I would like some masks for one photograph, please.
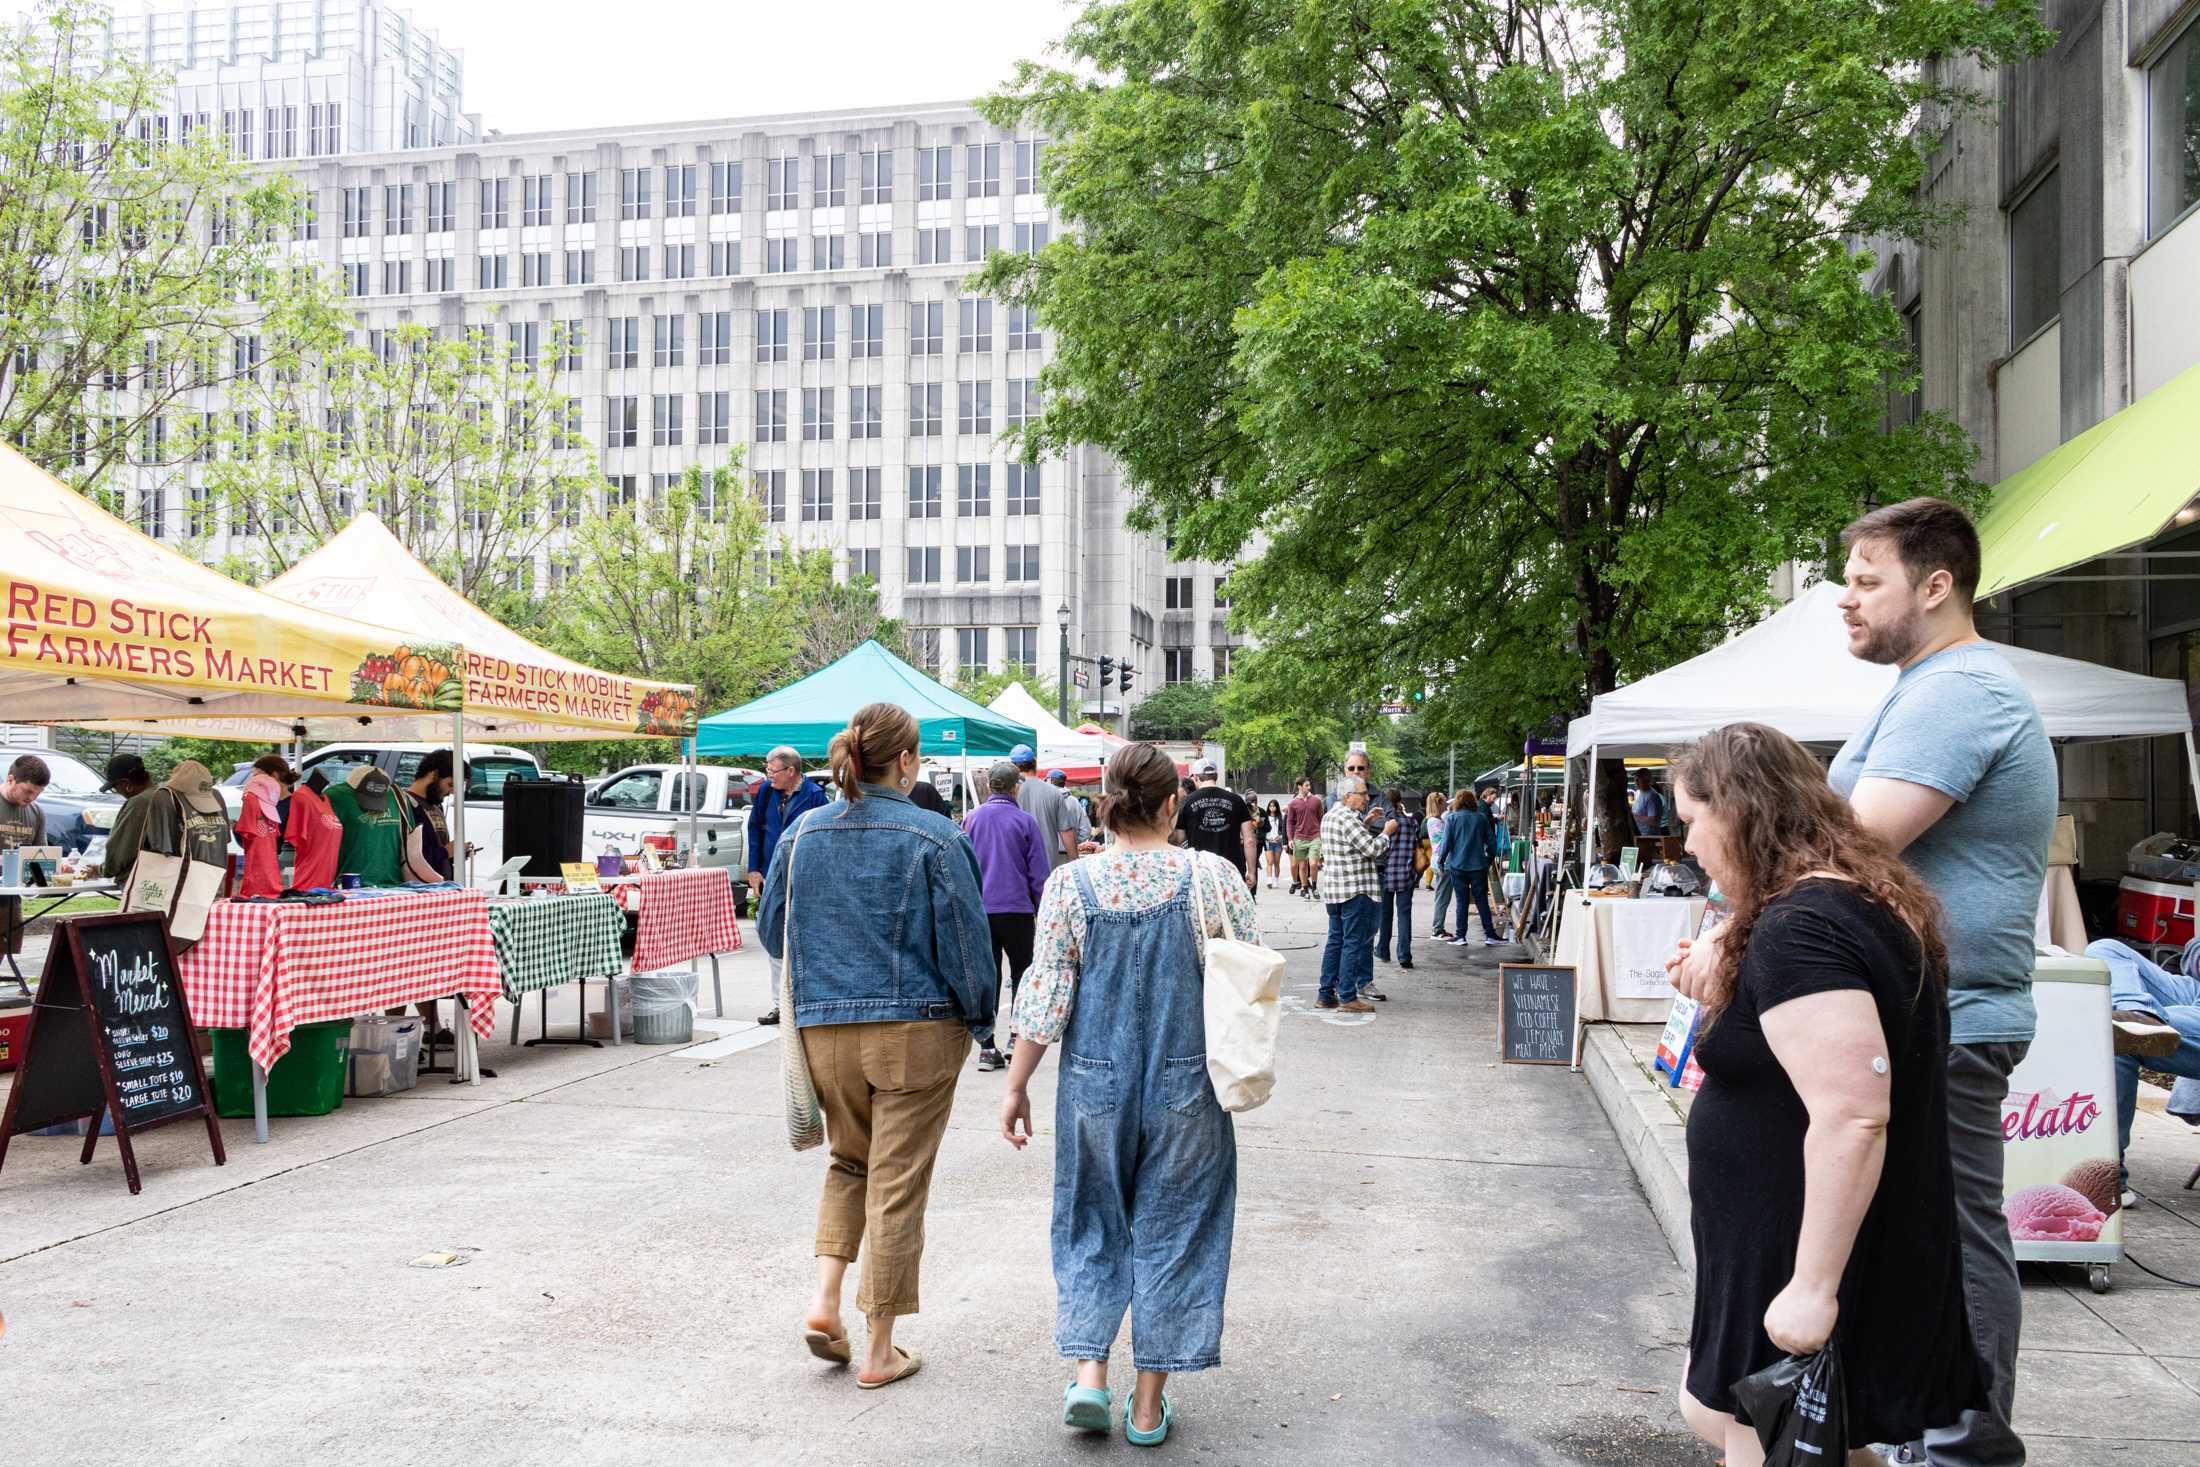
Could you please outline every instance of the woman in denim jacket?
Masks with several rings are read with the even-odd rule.
[[[907,711],[888,702],[862,707],[830,745],[831,769],[842,798],[801,816],[782,836],[770,862],[758,919],[759,939],[773,958],[784,960],[795,1003],[790,1015],[819,1097],[831,1156],[816,1225],[819,1288],[805,1319],[805,1343],[820,1358],[847,1363],[853,1356],[840,1305],[844,1272],[868,1240],[857,1305],[870,1324],[858,1386],[871,1390],[917,1373],[922,1358],[892,1344],[896,1317],[917,1312],[924,1215],[933,1168],[970,1042],[991,1043],[998,985],[974,852],[953,822],[912,805],[907,792],[917,778],[919,726]]]
[[[1064,1424],[1104,1432],[1112,1427],[1106,1363],[1128,1308],[1137,1381],[1123,1411],[1126,1436],[1134,1445],[1159,1446],[1168,1436],[1172,1407],[1163,1390],[1169,1374],[1218,1366],[1235,1202],[1236,1157],[1231,1117],[1220,1109],[1205,1067],[1203,943],[1221,932],[1224,909],[1241,934],[1257,930],[1253,898],[1242,875],[1220,856],[1169,847],[1179,799],[1173,762],[1153,744],[1136,744],[1119,751],[1109,763],[1103,820],[1118,839],[1106,852],[1055,870],[1042,897],[1034,959],[1016,1003],[1017,1045],[1002,1113],[1003,1136],[1021,1150],[1031,1135],[1027,1082],[1051,1043],[1065,1046],[1058,1079],[1052,1235],[1059,1353],[1079,1364],[1064,1399]]]

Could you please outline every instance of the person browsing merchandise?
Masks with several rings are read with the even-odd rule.
[[[1036,913],[1052,867],[1037,821],[1016,802],[1015,792],[1022,777],[1015,765],[1005,761],[993,765],[988,773],[989,798],[964,818],[963,825],[977,858],[996,971],[1004,954],[1008,959],[1011,1012],[1024,975],[1032,960]],[[977,1068],[997,1071],[1007,1063],[998,1048],[988,1043],[978,1053]],[[1012,1054],[1015,1037],[1011,1034],[1008,1048]]]
[[[120,753],[107,760],[103,788],[123,796],[124,804],[116,814],[100,864],[102,874],[120,884],[126,884],[141,845],[154,786],[143,759],[136,754]]]
[[[1251,888],[1257,868],[1257,839],[1253,812],[1241,795],[1218,786],[1219,773],[1214,761],[1202,761],[1196,766],[1194,792],[1181,801],[1172,842],[1219,856],[1236,868]]]
[[[1030,745],[1018,744],[1010,752],[1008,760],[1018,768],[1022,776],[1016,794],[1016,802],[1035,818],[1046,841],[1052,865],[1061,865],[1077,857],[1077,821],[1069,806],[1066,791],[1036,774],[1036,753]]]
[[[766,779],[752,791],[747,834],[747,880],[752,902],[761,897],[769,861],[782,835],[796,817],[830,802],[823,789],[803,773],[801,755],[789,746],[781,745],[766,755]],[[775,1025],[782,1019],[776,1002],[770,1011],[758,1017],[758,1024]],[[776,996],[778,989],[776,971],[772,990]]]

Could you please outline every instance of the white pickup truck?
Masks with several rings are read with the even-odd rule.
[[[638,765],[619,770],[594,784],[585,804],[581,852],[585,859],[613,850],[630,853],[640,848],[644,834],[672,834],[678,864],[686,864],[692,799],[701,866],[733,866],[737,876],[744,872],[748,790],[761,772],[728,766],[698,765],[690,776],[681,765]],[[476,849],[474,873],[486,873],[502,863],[503,814],[500,790],[509,779],[535,779],[543,774],[536,759],[521,748],[490,744],[468,744],[465,837]],[[341,780],[359,765],[377,765],[398,785],[410,784],[425,753],[444,744],[401,743],[384,745],[334,744],[310,752],[299,765],[301,775],[321,769],[331,781]],[[746,897],[746,887],[737,879],[737,902]]]

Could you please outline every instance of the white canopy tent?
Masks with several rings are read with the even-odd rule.
[[[1020,682],[1007,687],[987,706],[1013,722],[1028,725],[1036,732],[1037,768],[1043,773],[1056,767],[1064,770],[1070,783],[1081,785],[1098,782],[1109,753],[1105,734],[1069,728],[1052,715]]]
[[[1598,758],[1658,754],[1729,722],[1752,721],[1772,726],[1809,745],[1838,745],[1860,729],[1892,686],[1898,670],[1851,656],[1836,585],[1821,581],[1774,615],[1716,648],[1594,700],[1591,711],[1568,726],[1568,800],[1574,759],[1589,758],[1589,807],[1583,829],[1583,875],[1592,863],[1596,814],[1594,768]],[[2200,791],[2200,760],[2194,759],[2193,726],[2183,683],[1995,643],[2030,691],[2051,739],[2107,740],[2177,735],[2185,739],[2189,773]]]

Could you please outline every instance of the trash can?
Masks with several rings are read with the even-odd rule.
[[[344,1098],[348,1042],[353,1020],[345,1019],[301,1025],[291,1031],[291,1045],[266,1077],[268,1113],[271,1117],[320,1116],[341,1107]],[[214,1086],[217,1115],[227,1118],[252,1117],[252,1062],[244,1029],[219,1028],[212,1030],[214,1049]]]
[[[631,1006],[634,1040],[643,1045],[683,1044],[693,1040],[697,985],[697,976],[685,968],[634,974],[631,983]]]

